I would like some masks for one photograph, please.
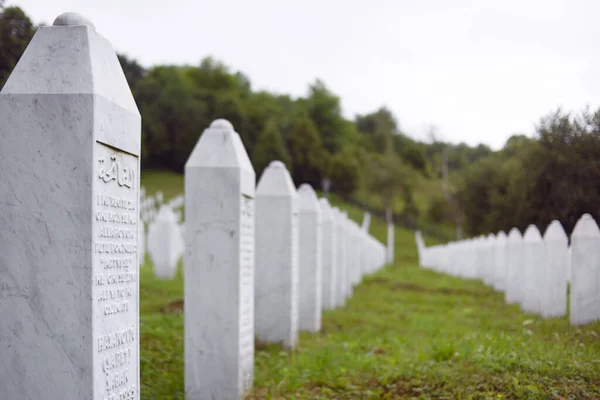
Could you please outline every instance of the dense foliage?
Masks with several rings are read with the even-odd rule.
[[[586,110],[576,115],[569,114],[559,110],[541,119],[536,128],[537,135],[533,140],[519,135],[510,138],[503,149],[479,160],[457,177],[460,198],[464,205],[467,229],[471,234],[480,234],[502,230],[506,231],[514,226],[523,231],[531,223],[543,230],[554,219],[559,220],[567,232],[571,232],[581,214],[590,213],[598,222],[600,217],[600,109],[594,112]]]
[[[317,80],[309,86],[305,96],[297,98],[287,95],[254,90],[248,77],[209,57],[205,58],[197,65],[159,65],[146,68],[123,54],[118,57],[142,115],[142,168],[157,168],[181,172],[190,152],[205,128],[216,118],[227,118],[240,134],[259,176],[271,160],[280,159],[288,166],[297,185],[306,181],[320,190],[323,181],[330,182],[332,191],[381,214],[389,207],[397,220],[413,227],[423,223],[444,227],[464,224],[466,234],[476,234],[506,230],[513,226],[523,229],[532,222],[543,228],[555,217],[570,231],[581,214],[587,212],[598,218],[600,170],[600,112],[585,111],[576,117],[558,111],[542,119],[537,128],[537,138],[514,135],[500,151],[494,152],[485,145],[450,144],[436,139],[433,133],[428,143],[417,141],[404,134],[396,117],[385,107],[349,120],[342,115],[341,99],[329,90],[323,81]],[[27,15],[18,7],[0,8],[0,87],[4,84],[35,31],[35,27]]]

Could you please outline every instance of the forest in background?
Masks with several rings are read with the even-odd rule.
[[[586,212],[598,219],[600,213],[600,110],[586,109],[574,114],[556,110],[541,118],[535,127],[536,136],[513,135],[500,151],[493,151],[485,145],[473,146],[443,141],[433,127],[428,142],[416,140],[403,132],[398,119],[386,106],[347,120],[342,114],[341,99],[319,79],[310,84],[305,95],[298,97],[254,89],[248,76],[211,57],[204,57],[198,65],[157,65],[147,68],[122,53],[118,56],[142,116],[142,169],[165,169],[182,172],[186,160],[202,132],[216,118],[227,118],[239,132],[258,176],[271,160],[278,159],[286,163],[296,183],[308,182],[318,189],[326,187],[354,203],[382,216],[388,208],[393,212],[395,222],[411,228],[421,228],[426,234],[446,239],[505,231],[516,225],[521,231],[533,222],[543,231],[552,219],[558,219],[569,233],[579,217]],[[6,80],[38,27],[20,7],[0,7],[0,89]]]

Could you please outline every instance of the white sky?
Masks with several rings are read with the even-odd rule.
[[[534,122],[559,106],[566,110],[581,110],[586,104],[596,108],[600,102],[600,25],[597,21],[600,14],[600,1],[592,0],[361,0],[308,0],[298,1],[274,0],[168,0],[8,0],[6,5],[18,5],[37,23],[51,24],[56,16],[65,11],[79,12],[95,24],[98,32],[109,39],[117,51],[135,58],[146,67],[159,63],[196,64],[205,56],[211,55],[249,76],[255,89],[265,89],[297,96],[306,94],[309,83],[320,77],[332,91],[341,97],[344,114],[351,119],[357,113],[368,113],[385,104],[393,111],[405,133],[424,140],[429,126],[435,125],[443,139],[454,142],[485,143],[497,149],[514,133],[532,134]]]

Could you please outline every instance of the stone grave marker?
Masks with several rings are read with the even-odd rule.
[[[570,321],[572,325],[586,324],[600,319],[600,231],[597,224],[589,214],[584,214],[577,223],[572,233],[571,248],[571,264],[572,268],[570,300]]]
[[[494,276],[493,280],[494,284],[494,288],[499,291],[504,291],[505,286],[507,262],[507,238],[506,234],[502,230],[496,236],[494,262],[495,260]]]
[[[568,246],[568,238],[562,226],[559,221],[554,220],[547,228],[543,238],[544,242],[544,246],[545,258],[542,264],[544,267],[544,273],[539,281],[541,286],[541,315],[546,318],[566,316],[567,308],[567,271],[569,259]]]
[[[337,266],[336,270],[338,274],[337,275],[336,302],[336,306],[343,306],[345,303],[345,292],[346,266],[346,250],[344,222],[344,216],[337,207],[333,207],[332,211],[337,231],[336,235],[337,239]]]
[[[256,335],[259,340],[267,342],[281,342],[285,348],[295,348],[298,339],[299,297],[299,254],[298,195],[292,179],[283,162],[273,160],[264,171],[259,181],[256,192],[256,258],[255,323]]]
[[[320,198],[319,201],[322,213],[322,244],[321,248],[322,252],[322,285],[323,289],[322,296],[322,307],[326,310],[330,310],[335,308],[336,300],[335,294],[336,294],[337,273],[336,268],[337,268],[336,259],[337,261],[336,232],[337,234],[332,208],[326,198]]]
[[[115,52],[110,43],[96,31],[93,24],[77,14],[64,13],[52,25],[39,28],[0,93],[0,168],[4,182],[0,187],[0,281],[0,397],[4,399],[139,399],[138,226],[139,222],[141,118]]]
[[[300,330],[312,332],[318,332],[321,327],[322,277],[321,240],[321,226],[322,220],[321,211],[316,193],[310,185],[303,183],[298,189],[299,229],[299,321],[298,325]]]
[[[507,304],[513,304],[518,302],[521,297],[520,282],[523,278],[522,274],[524,266],[523,241],[521,234],[517,228],[513,228],[509,231],[507,245],[508,254],[507,263],[507,269],[505,293],[505,300]]]
[[[185,295],[184,322],[185,391],[187,400],[222,399],[242,399],[253,382],[254,348],[254,214],[255,174],[239,135],[228,121],[220,119],[212,122],[209,128],[205,129],[185,165],[185,220],[184,291]]]
[[[153,265],[155,277],[159,279],[172,279],[176,276],[178,262],[181,256],[181,232],[177,223],[175,214],[171,208],[166,205],[162,205],[154,222],[150,224],[148,235],[148,252]]]
[[[520,300],[522,308],[525,312],[536,313],[540,313],[540,301],[541,283],[543,275],[547,273],[544,263],[545,258],[543,241],[540,233],[536,225],[530,224],[526,230],[523,237],[524,247],[524,267],[521,282],[521,292],[522,296]]]

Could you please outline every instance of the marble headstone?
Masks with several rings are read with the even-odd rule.
[[[526,312],[540,314],[541,303],[540,299],[541,283],[543,275],[547,273],[544,263],[545,259],[543,241],[540,233],[538,229],[535,225],[529,225],[525,232],[523,237],[524,247],[524,267],[521,282],[521,291],[522,297],[520,298],[522,309]]]
[[[303,183],[298,189],[299,231],[299,325],[300,330],[312,332],[317,332],[321,329],[322,291],[321,225],[322,221],[321,211],[316,193],[309,184]]]
[[[185,304],[184,311],[184,348],[185,390],[187,400],[221,399],[228,400],[244,398],[244,393],[252,386],[254,359],[254,216],[255,173],[239,135],[228,121],[220,119],[212,122],[209,128],[205,129],[185,165],[185,226],[184,287]]]
[[[347,258],[346,251],[346,242],[345,227],[344,223],[345,217],[337,207],[333,207],[333,215],[337,231],[336,235],[337,239],[337,273],[338,273],[336,293],[336,306],[343,306],[345,303],[345,283],[347,266],[346,263]]]
[[[600,231],[597,224],[589,214],[584,214],[577,223],[572,233],[571,254],[571,264],[572,270],[570,298],[570,321],[572,325],[586,324],[600,319]]]
[[[521,283],[524,265],[523,240],[521,234],[517,228],[513,228],[509,231],[507,243],[508,256],[507,261],[507,269],[505,287],[505,300],[507,304],[512,304],[518,302],[521,297],[520,283]]]
[[[274,160],[264,171],[259,181],[256,192],[256,278],[255,301],[255,328],[257,338],[263,342],[281,342],[285,348],[295,348],[298,339],[299,297],[299,256],[298,195],[292,179],[283,162]]]
[[[181,257],[181,233],[174,211],[167,205],[162,205],[154,222],[150,224],[148,235],[148,252],[153,266],[155,277],[159,279],[172,279],[176,276],[178,262]]]
[[[138,281],[139,165],[141,133],[141,118],[113,47],[104,37],[97,33],[92,23],[72,12],[57,17],[53,25],[39,28],[0,93],[0,169],[4,182],[0,187],[0,338],[0,399],[139,399],[139,332]]]
[[[543,263],[545,271],[540,280],[541,290],[541,315],[546,318],[555,317],[561,317],[567,314],[567,271],[569,259],[568,246],[568,238],[560,222],[555,220],[548,226],[544,235],[544,248],[545,258]]]
[[[493,283],[494,281],[494,287],[496,290],[503,291],[505,287],[506,274],[507,262],[507,238],[506,234],[502,230],[496,235],[495,248],[495,255],[494,259],[495,263],[494,274]]]
[[[322,244],[321,248],[322,252],[322,305],[323,309],[330,310],[335,308],[335,292],[337,280],[337,253],[336,228],[332,208],[326,198],[320,198],[319,200],[322,213]]]

